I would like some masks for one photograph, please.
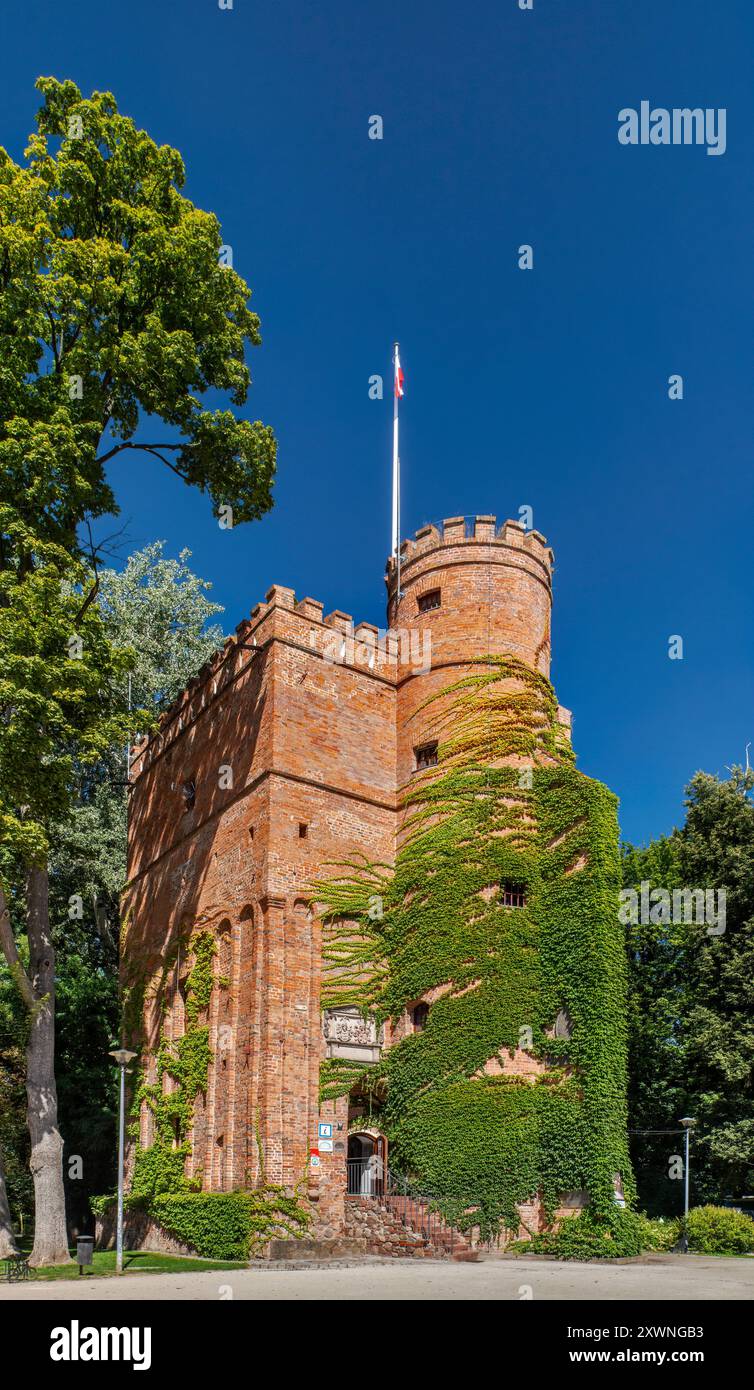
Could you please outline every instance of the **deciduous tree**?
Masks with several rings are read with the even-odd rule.
[[[0,834],[8,851],[24,866],[28,965],[22,961],[4,893],[0,902],[0,944],[30,1018],[27,1080],[36,1220],[34,1263],[56,1262],[66,1254],[66,1233],[54,1067],[55,964],[49,917],[48,861],[51,826],[65,820],[76,793],[76,768],[95,764],[127,733],[117,709],[121,658],[110,650],[96,605],[98,554],[90,540],[90,522],[118,509],[106,466],[137,448],[169,467],[180,479],[210,496],[215,513],[236,523],[259,517],[270,507],[276,443],[270,427],[240,417],[250,380],[244,349],[260,342],[258,317],[248,308],[249,286],[221,260],[222,240],[218,220],[184,198],[184,165],[177,151],[157,144],[119,111],[111,94],[96,92],[86,100],[74,83],[41,77],[42,107],[22,165],[0,149],[0,668]],[[231,408],[205,409],[200,398],[209,390],[225,393]],[[83,653],[71,656],[73,638],[83,639]]]

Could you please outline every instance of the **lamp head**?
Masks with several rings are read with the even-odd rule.
[[[136,1052],[130,1051],[124,1048],[109,1051],[109,1054],[116,1062],[120,1067],[126,1067],[137,1056]]]

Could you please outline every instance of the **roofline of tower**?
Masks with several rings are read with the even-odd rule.
[[[543,567],[550,581],[555,557],[545,538],[539,531],[528,529],[519,521],[507,519],[498,528],[495,515],[484,514],[466,517],[460,516],[444,519],[440,526],[433,523],[425,525],[417,530],[413,539],[407,538],[400,543],[401,575],[418,560],[444,547],[500,546],[528,556]],[[391,555],[386,562],[386,581],[389,592],[393,590],[397,569],[396,557]]]

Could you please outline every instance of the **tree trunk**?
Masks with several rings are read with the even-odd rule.
[[[54,1057],[55,1051],[55,957],[49,928],[48,869],[32,867],[29,871],[27,885],[28,938],[30,955],[29,973],[36,1000],[31,1010],[30,1033],[27,1051],[27,1116],[31,1145],[30,1167],[34,1182],[35,1204],[35,1239],[29,1263],[35,1267],[71,1263],[68,1251],[63,1174],[63,1140],[58,1128]]]
[[[0,1146],[0,1260],[18,1253],[12,1230],[10,1209],[7,1195],[2,1148]]]

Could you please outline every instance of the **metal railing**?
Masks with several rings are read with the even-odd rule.
[[[404,1176],[385,1168],[378,1156],[365,1159],[347,1159],[347,1195],[377,1200],[400,1220],[404,1227],[422,1237],[425,1242],[450,1254],[469,1249],[469,1242],[460,1230],[438,1208],[439,1197],[423,1189],[419,1190]]]
[[[379,1198],[384,1195],[386,1183],[385,1165],[379,1156],[372,1156],[368,1158],[346,1159],[347,1181],[347,1195]]]

